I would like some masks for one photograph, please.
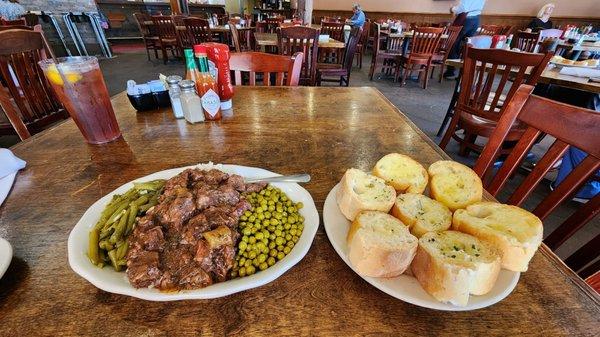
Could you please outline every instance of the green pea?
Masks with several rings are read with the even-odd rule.
[[[264,213],[264,215],[266,219],[270,219],[272,215],[270,211],[268,211]]]
[[[273,249],[277,246],[275,242],[273,241],[272,240],[269,244],[268,248],[271,249]]]
[[[276,261],[274,257],[269,257],[267,260],[268,267],[269,266],[273,266],[276,262]]]
[[[298,210],[303,208],[304,206],[302,202],[298,202],[296,205],[296,207]]]
[[[259,213],[257,216],[258,220],[262,220],[261,221],[265,219],[265,214],[263,213]]]
[[[260,254],[257,259],[260,262],[258,263],[262,263],[266,261],[267,257],[268,256],[264,254]]]
[[[247,259],[244,264],[244,267],[248,268],[248,267],[252,265],[252,260],[248,259]]]
[[[282,231],[280,229],[276,229],[274,233],[277,237],[280,237],[282,235]]]
[[[272,218],[271,220],[270,218],[270,225],[271,225],[275,226],[279,224],[279,221],[276,219]]]
[[[257,242],[256,247],[256,248],[258,251],[262,251],[266,245],[261,241],[262,242]]]
[[[255,273],[256,270],[254,266],[250,265],[251,266],[246,267],[246,271],[247,275],[251,275]]]
[[[290,247],[286,246],[283,250],[284,254],[286,254],[286,255],[290,253],[291,249]]]
[[[272,233],[274,234],[270,234],[269,239],[272,241],[274,241],[276,238],[277,237],[276,234]]]
[[[299,239],[298,236],[293,236],[292,239],[293,242],[296,243],[297,243]]]
[[[287,223],[283,226],[285,230],[289,230],[291,227],[292,226],[288,223]]]
[[[271,225],[267,227],[268,231],[270,232],[274,232],[276,228],[274,225]]]
[[[250,228],[247,227],[243,229],[242,232],[244,236],[248,236],[252,234]]]
[[[303,223],[305,219],[304,217],[300,215],[298,218],[298,222],[299,222]]]
[[[286,244],[288,247],[293,248],[295,245],[296,244],[292,241],[288,241]]]
[[[275,241],[275,242],[279,247],[279,245],[283,245],[285,242],[284,238],[280,236],[278,236]]]
[[[262,240],[264,236],[265,235],[261,232],[257,232],[254,236],[256,240]]]
[[[296,211],[295,207],[291,206],[289,207],[288,208],[288,212],[293,213]]]
[[[268,230],[267,229],[263,229],[262,231],[264,238],[268,238],[270,234]]]
[[[285,256],[285,255],[283,252],[279,252],[277,255],[277,259],[280,260],[284,258]]]
[[[244,212],[244,216],[249,217],[252,213],[251,212],[247,210],[247,211]]]
[[[253,244],[256,243],[256,238],[254,236],[250,236],[249,239],[249,243]]]
[[[289,234],[288,233],[285,237],[285,240],[288,241],[292,240],[292,236]]]
[[[259,263],[257,259],[254,259],[252,263],[254,267],[258,267],[260,263]]]
[[[255,251],[250,251],[248,255],[249,258],[252,259],[256,258],[257,255]]]
[[[257,219],[256,218],[254,215],[252,215],[248,217],[248,221],[253,222]]]
[[[241,267],[238,272],[239,276],[242,277],[246,276],[246,269],[245,267]]]
[[[257,207],[256,211],[254,211],[258,214],[262,214],[263,213],[263,209],[261,207]]]
[[[248,241],[248,236],[245,235],[241,237],[243,238],[241,239],[242,241],[247,243]]]
[[[269,267],[267,262],[263,262],[259,265],[259,269],[262,271],[266,270]]]
[[[231,275],[232,278],[237,278],[238,276],[238,272],[236,271],[232,271],[230,275]]]
[[[238,246],[239,249],[243,251],[244,250],[247,248],[247,243],[243,241],[241,241]]]
[[[278,245],[277,248],[278,251],[281,252],[284,250],[284,246],[282,245]]]
[[[275,202],[272,200],[268,200],[268,205],[270,206],[275,205]]]
[[[273,249],[271,249],[269,253],[269,256],[273,257],[277,256],[278,252],[277,250]]]

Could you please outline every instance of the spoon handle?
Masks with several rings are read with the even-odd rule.
[[[309,182],[311,178],[309,174],[295,174],[297,175],[278,176],[274,177],[258,178],[246,179],[245,182],[248,183],[266,182],[267,183],[279,182],[296,183],[305,183]]]

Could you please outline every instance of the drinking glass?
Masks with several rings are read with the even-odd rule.
[[[76,57],[57,58],[58,66],[53,59],[41,60],[39,64],[55,92],[58,98],[75,122],[87,142],[91,144],[101,144],[117,139],[121,134],[111,103],[110,99],[98,62],[97,58],[89,56],[80,56]]]

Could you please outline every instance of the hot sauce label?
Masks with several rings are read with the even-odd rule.
[[[213,117],[219,112],[220,108],[220,99],[218,95],[214,90],[210,89],[201,97],[202,105],[203,109],[212,117]]]

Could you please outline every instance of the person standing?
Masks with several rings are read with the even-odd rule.
[[[457,16],[466,15],[461,32],[458,37],[457,41],[449,54],[448,58],[453,59],[459,58],[461,53],[463,43],[466,38],[474,36],[476,33],[480,23],[480,16],[485,4],[485,0],[460,0],[458,5],[451,7],[450,11]],[[444,78],[454,78],[457,76],[455,68],[449,66],[444,74]]]
[[[364,23],[365,23],[366,19],[365,15],[361,8],[362,7],[358,4],[354,4],[352,7],[353,15],[348,21],[347,19],[347,23],[354,27],[363,27]]]

